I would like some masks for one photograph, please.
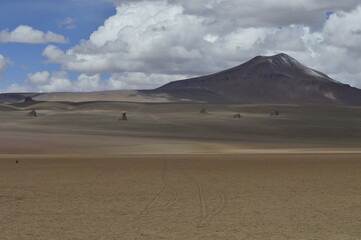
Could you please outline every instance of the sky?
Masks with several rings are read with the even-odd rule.
[[[239,65],[258,55],[288,54],[305,65],[325,73],[336,80],[361,89],[361,2],[357,0],[180,0],[64,0],[60,1],[38,0],[2,0],[0,10],[0,92],[55,92],[72,91],[76,92],[127,89],[149,89],[158,87],[171,81],[209,74]]]

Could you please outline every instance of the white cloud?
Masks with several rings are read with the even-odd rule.
[[[50,73],[47,71],[42,71],[44,72],[29,73],[27,76],[27,80],[33,84],[44,84],[48,82],[50,78]]]
[[[76,19],[74,18],[68,17],[64,19],[57,22],[59,28],[74,29],[76,28],[75,21],[76,23]]]
[[[12,84],[6,88],[5,89],[1,89],[0,93],[10,93],[27,92],[31,92],[27,85],[25,85],[17,83],[14,83]]]
[[[87,88],[85,82],[88,81],[103,88],[150,88],[159,86],[171,80],[211,73],[237,65],[257,55],[267,55],[283,52],[288,53],[305,64],[331,75],[337,79],[360,87],[361,71],[359,67],[361,63],[361,26],[361,7],[357,7],[360,1],[350,0],[346,1],[326,0],[315,1],[277,0],[258,1],[248,0],[242,1],[242,8],[238,0],[215,0],[197,1],[193,0],[145,1],[133,1],[113,0],[117,7],[117,13],[109,18],[86,40],[64,52],[55,46],[48,45],[43,52],[50,62],[62,64],[62,69],[97,76],[104,73],[113,74],[107,82],[84,78],[75,89]],[[326,15],[327,11],[336,12],[327,20]]]
[[[39,30],[33,29],[32,27],[25,25],[19,25],[17,28],[10,32],[8,29],[2,30],[0,33],[0,42],[17,42],[22,43],[37,44],[53,42],[54,43],[63,43],[63,44],[68,42],[67,39],[66,40],[64,36],[49,31],[45,33]]]
[[[325,26],[324,31],[325,38],[326,38],[328,43],[339,47],[343,47],[355,51],[361,52],[361,44],[360,46],[361,38],[361,5],[357,9],[349,13],[340,12],[335,14],[331,15]]]
[[[74,83],[70,79],[67,72],[63,71],[50,73],[46,71],[42,71],[44,72],[29,73],[26,78],[21,82],[12,84],[6,88],[1,90],[3,92],[67,92],[75,90]]]
[[[350,11],[360,4],[359,0],[344,0],[342,1],[336,0],[284,0],[201,0],[168,0],[167,3],[181,6],[185,9],[185,13],[199,16],[203,16],[208,18],[213,19],[217,22],[231,22],[234,24],[229,26],[223,25],[226,29],[232,28],[236,24],[237,27],[258,27],[281,26],[286,26],[294,24],[302,24],[317,28],[322,26],[325,18],[325,11]],[[126,5],[131,5],[137,2],[140,3],[145,0],[106,0],[112,2],[117,6]],[[157,2],[160,0],[147,0],[147,2]]]
[[[5,82],[6,80],[2,74],[2,73],[6,72],[9,65],[13,63],[10,59],[7,58],[0,54],[0,82]]]
[[[43,83],[35,83],[33,87],[34,88],[38,91],[43,92],[64,92],[73,91],[72,83],[68,76],[67,72],[63,71],[61,72],[55,72],[51,74],[50,75],[47,81]]]
[[[29,73],[27,77],[22,84],[17,83],[13,84],[2,92],[12,92],[16,90],[34,92],[80,92],[99,91],[113,89],[142,89],[155,88],[159,86],[159,83],[165,84],[171,81],[185,78],[186,77],[181,75],[173,76],[158,74],[152,74],[148,75],[143,73],[133,73],[113,74],[109,77],[104,79],[98,74],[91,76],[84,74],[80,74],[76,80],[72,81],[69,77],[67,72],[63,71],[50,73],[46,71],[42,71],[44,72]]]
[[[104,90],[106,89],[103,82],[102,83],[101,78],[99,74],[91,76],[89,76],[85,74],[81,74],[78,78],[76,82],[75,80],[72,84],[73,84],[72,89],[73,87],[74,91],[97,91]]]
[[[178,80],[187,78],[183,75],[178,75],[156,74],[148,74],[137,72],[133,73],[113,74],[110,78],[106,80],[105,89],[153,89],[165,84],[171,81]]]
[[[22,86],[29,91],[36,92],[67,92],[71,91],[75,92],[84,91],[94,91],[105,90],[107,86],[103,80],[102,82],[100,75],[88,76],[85,74],[80,74],[77,80],[73,81],[70,78],[67,72],[63,71],[50,73],[47,71],[42,71],[44,72],[29,73],[27,77],[23,82]],[[18,84],[15,84],[10,88],[13,89],[21,85]]]
[[[13,62],[9,59],[0,54],[0,73],[3,72],[5,72],[7,69],[8,65],[12,63]]]
[[[210,33],[203,25],[204,18],[183,14],[183,8],[179,6],[169,5],[163,2],[147,3],[149,2],[143,2],[139,4],[133,4],[127,7],[117,7],[117,14],[111,17],[105,21],[104,25],[91,35],[89,40],[83,42],[79,45],[65,52],[54,46],[49,46],[44,50],[43,55],[48,57],[49,61],[61,63],[65,70],[83,72],[88,74],[134,72],[138,72],[177,75],[195,75],[203,73],[213,66],[214,68],[213,60],[201,62],[210,46],[204,37]]]
[[[31,92],[31,88],[30,90],[27,85],[25,85],[18,83],[14,83],[4,89],[1,89],[0,92],[3,93],[12,93],[27,92]]]

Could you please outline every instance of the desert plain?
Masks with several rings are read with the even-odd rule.
[[[299,239],[358,240],[361,236],[361,108],[342,106],[259,105],[182,103],[78,102],[43,102],[27,104],[0,104],[0,239],[276,239]],[[38,117],[34,118],[27,115],[30,110],[36,110]],[[118,121],[123,112],[127,113],[128,121]],[[202,107],[206,108],[207,114],[198,113]],[[276,110],[280,112],[278,117],[269,114]],[[232,118],[239,112],[241,119]]]

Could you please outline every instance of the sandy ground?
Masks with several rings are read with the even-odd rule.
[[[88,155],[59,157],[55,155],[23,156],[15,155],[0,158],[0,239],[278,239],[361,239],[361,189],[359,185],[361,181],[361,163],[359,154],[270,154],[202,155],[142,155],[116,156]],[[15,164],[16,159],[20,160],[20,164]]]
[[[244,105],[207,105],[208,114],[202,115],[197,112],[203,105],[197,104],[89,103],[76,105],[67,103],[42,103],[35,106],[19,107],[0,105],[0,239],[222,239],[295,239],[360,240],[361,235],[361,108],[343,107]],[[38,113],[38,118],[27,117],[25,113],[34,108]],[[277,108],[282,114],[278,117],[270,117],[268,113]],[[128,113],[128,121],[117,121],[123,111]],[[240,113],[243,119],[232,119],[233,113]]]

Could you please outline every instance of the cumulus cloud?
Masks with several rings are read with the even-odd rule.
[[[89,38],[78,45],[64,51],[53,45],[48,45],[42,53],[51,62],[61,64],[64,70],[83,73],[87,76],[98,76],[103,73],[112,74],[106,83],[99,78],[98,80],[84,78],[81,86],[79,79],[74,82],[75,89],[79,89],[88,81],[102,88],[151,88],[162,85],[168,81],[211,73],[237,65],[257,55],[268,55],[284,52],[291,55],[305,64],[324,72],[338,80],[360,87],[361,71],[360,67],[361,51],[361,28],[359,24],[361,17],[361,6],[357,7],[360,1],[348,0],[344,1],[328,0],[313,1],[279,0],[256,1],[250,0],[242,1],[242,7],[238,0],[213,0],[197,1],[193,0],[143,1],[112,0],[117,6],[116,14],[107,19]],[[328,12],[334,12],[329,17]]]
[[[8,66],[11,62],[11,60],[7,58],[0,54],[0,72],[4,72],[6,71]]]
[[[196,75],[209,71],[209,69],[223,66],[215,66],[216,62],[211,59],[201,61],[207,57],[207,52],[211,51],[211,43],[204,39],[206,35],[211,34],[204,25],[205,18],[183,14],[183,8],[176,5],[169,5],[164,2],[142,2],[137,4],[132,4],[126,7],[117,7],[117,14],[107,19],[101,27],[91,35],[89,40],[64,52],[52,45],[48,46],[43,53],[51,62],[61,63],[65,70],[83,72],[88,74],[109,73],[138,72],[177,75]],[[226,36],[234,41],[232,46],[227,46],[230,51],[243,43],[236,43],[236,39],[240,36],[232,33]],[[257,40],[257,36],[250,40],[244,39],[245,49],[251,40]],[[245,35],[252,31],[244,30]],[[223,45],[221,38],[218,45]]]
[[[241,0],[243,1],[235,0],[167,0],[165,2],[183,7],[186,14],[206,17],[215,20],[212,22],[231,22],[239,27],[256,27],[285,26],[295,24],[307,25],[316,28],[322,26],[325,18],[326,11],[330,12],[335,11],[350,11],[361,3],[357,0],[346,0],[342,1],[336,0],[305,0],[301,1],[297,0]],[[118,6],[134,4],[136,2],[142,2],[145,0],[107,0]],[[160,0],[149,0],[147,2],[157,2]]]
[[[46,84],[42,85],[38,85],[37,88],[38,89],[42,92],[64,92],[73,91],[72,84],[72,83],[69,78],[67,73],[65,72],[55,72],[57,73],[53,73],[49,80]]]
[[[28,73],[26,80],[25,78],[22,82],[12,84],[6,88],[1,91],[3,92],[62,92],[75,91],[74,82],[70,80],[68,73],[64,71],[56,72],[51,73],[47,71],[42,72]]]
[[[60,43],[64,44],[68,42],[68,41],[64,36],[57,34],[54,33],[50,31],[46,32],[46,33],[39,30],[33,29],[32,27],[25,25],[21,25],[12,31],[7,30],[9,29],[2,30],[0,33],[0,42],[14,42],[25,43],[34,44],[49,43],[51,42],[56,43]]]
[[[10,93],[27,92],[31,92],[29,88],[28,87],[28,86],[22,84],[16,83],[14,83],[4,89],[1,89],[0,93]]]
[[[48,82],[50,77],[50,73],[47,71],[42,71],[44,72],[29,73],[26,80],[32,83],[33,84],[43,84]]]
[[[360,43],[361,41],[361,25],[359,24],[361,21],[361,4],[357,9],[349,13],[341,12],[331,15],[325,26],[324,31],[324,35],[326,40],[328,44],[332,44],[333,46],[345,48],[352,50],[361,51]]]
[[[67,72],[63,71],[50,73],[45,71],[46,72],[38,72],[33,74],[29,74],[28,79],[24,81],[29,83],[27,88],[34,90],[32,91],[45,92],[62,92],[73,91],[73,85],[69,77]]]
[[[153,89],[165,84],[171,81],[180,80],[178,79],[183,79],[187,76],[182,75],[178,75],[156,74],[147,74],[139,72],[129,73],[112,74],[110,78],[106,80],[106,84],[104,89]]]
[[[17,89],[22,91],[37,92],[80,92],[99,91],[113,89],[130,89],[153,88],[159,87],[159,83],[165,84],[170,81],[179,79],[185,77],[180,75],[176,76],[172,76],[159,74],[131,73],[113,74],[106,78],[102,78],[100,74],[98,74],[91,76],[84,74],[80,74],[76,80],[71,80],[67,72],[64,71],[51,73],[47,71],[42,71],[44,72],[29,73],[22,84],[13,84],[3,91],[8,92],[12,92]]]
[[[348,83],[354,86],[361,87],[361,70],[359,66],[361,65],[361,45],[359,44],[361,40],[361,35],[357,33],[361,31],[361,26],[357,23],[361,21],[361,5],[351,12],[337,12],[330,16],[329,20],[326,22],[322,32],[309,34],[314,41],[310,40],[307,44],[314,54],[313,58],[310,54],[304,56],[305,61],[310,63],[316,68],[320,69],[335,79]]]
[[[7,58],[0,54],[0,82],[5,81],[7,80],[3,77],[2,73],[6,72],[9,65],[13,63],[12,62],[9,58]]]

